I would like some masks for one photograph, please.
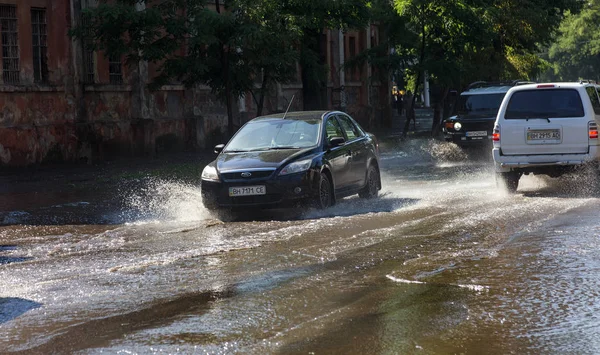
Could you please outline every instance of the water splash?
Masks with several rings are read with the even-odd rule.
[[[211,218],[209,211],[202,204],[200,187],[189,183],[151,178],[143,181],[140,187],[121,192],[125,209],[122,213],[121,217],[124,222],[135,223],[141,223],[157,221],[185,222],[205,220]]]

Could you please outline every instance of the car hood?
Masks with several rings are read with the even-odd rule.
[[[282,165],[292,160],[306,155],[314,149],[286,149],[284,150],[274,150],[243,152],[222,152],[215,161],[218,171],[223,172],[245,169],[277,168]]]

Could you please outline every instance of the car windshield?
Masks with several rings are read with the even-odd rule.
[[[578,92],[573,89],[536,89],[515,92],[510,98],[505,115],[505,119],[553,118],[584,117],[584,112],[582,102]]]
[[[506,93],[498,93],[496,94],[461,95],[457,107],[457,114],[466,118],[495,117],[502,101]]]
[[[320,120],[306,120],[275,119],[271,120],[260,120],[246,124],[232,139],[227,146],[225,152],[239,152],[280,149],[297,149],[316,146],[318,142],[320,122]]]

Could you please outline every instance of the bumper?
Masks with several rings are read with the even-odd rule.
[[[444,132],[444,137],[447,142],[451,142],[460,145],[483,145],[492,143],[491,138],[491,133],[486,136],[476,137],[467,137],[464,132],[458,133]]]
[[[293,207],[305,204],[313,200],[317,197],[319,176],[317,172],[309,172],[281,177],[275,179],[246,181],[217,181],[201,180],[201,191],[202,201],[205,207],[212,210],[219,209],[258,208],[264,209]],[[262,195],[244,196],[229,197],[229,187],[236,187],[255,186],[257,185],[264,185],[266,189],[266,194]]]
[[[500,147],[494,147],[492,151],[495,164],[495,168],[497,172],[508,172],[513,170],[532,171],[542,167],[565,167],[585,164],[599,159],[599,146],[590,146],[587,154],[566,154],[544,155],[519,155],[509,156],[501,155]]]

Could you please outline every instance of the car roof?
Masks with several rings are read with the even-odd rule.
[[[485,87],[473,88],[465,91],[460,94],[462,95],[474,95],[495,94],[502,94],[507,92],[513,86],[488,86],[490,87]]]
[[[282,119],[285,117],[286,120],[307,120],[320,119],[324,117],[324,116],[333,111],[324,110],[326,111],[299,111],[287,112],[287,114],[282,112],[258,117],[254,118],[253,121],[265,120],[276,119]]]
[[[513,91],[520,90],[526,90],[542,88],[545,89],[570,88],[579,88],[583,87],[590,86],[598,87],[598,85],[594,83],[582,82],[549,82],[547,83],[541,83],[522,85],[515,87]]]

